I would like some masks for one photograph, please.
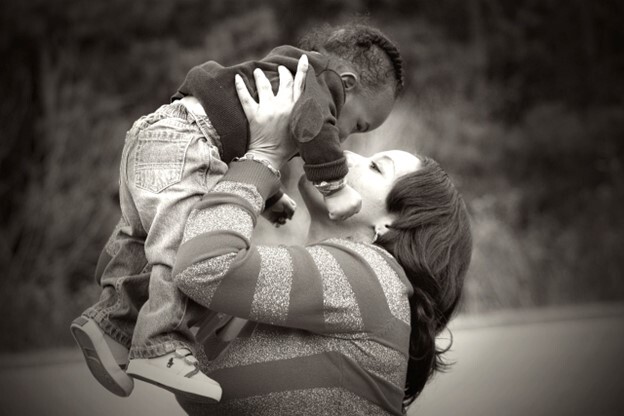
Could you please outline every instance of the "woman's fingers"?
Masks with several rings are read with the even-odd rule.
[[[278,66],[279,78],[279,87],[277,95],[278,98],[286,97],[287,98],[292,99],[293,95],[293,77],[291,73],[288,69],[283,66]]]
[[[255,114],[258,108],[259,104],[254,100],[246,86],[240,75],[236,74],[235,77],[235,85],[237,93],[245,114],[248,120]]]
[[[299,60],[296,74],[294,79],[294,83],[293,98],[295,102],[298,100],[302,93],[305,85],[305,80],[309,65],[307,56],[304,53]]]
[[[257,67],[254,71],[254,76],[258,93],[258,97],[260,102],[267,100],[274,97],[272,89],[270,82],[262,70]]]
[[[298,63],[297,72],[294,78],[288,69],[282,66],[278,66],[279,78],[279,88],[277,96],[273,94],[272,88],[270,82],[262,70],[257,67],[253,72],[258,94],[259,103],[253,99],[240,75],[235,75],[235,85],[238,96],[246,116],[250,120],[250,116],[258,111],[260,102],[272,102],[274,98],[284,99],[282,98],[292,98],[292,102],[296,102],[299,98],[304,88],[306,74],[309,66],[307,56],[303,54]]]

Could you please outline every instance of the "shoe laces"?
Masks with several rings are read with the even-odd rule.
[[[176,349],[175,352],[175,356],[184,360],[188,364],[194,366],[194,369],[185,375],[186,378],[190,378],[199,373],[200,372],[199,367],[199,362],[188,349]]]
[[[200,365],[198,361],[188,349],[176,349],[175,352],[176,357],[183,359],[187,364],[196,366]]]

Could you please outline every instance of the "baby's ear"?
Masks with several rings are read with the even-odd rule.
[[[356,87],[358,80],[357,75],[352,72],[344,72],[340,74],[345,91],[349,91]]]

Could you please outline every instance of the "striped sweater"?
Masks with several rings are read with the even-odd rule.
[[[310,246],[257,246],[251,238],[256,221],[265,201],[279,186],[277,178],[261,164],[252,160],[231,163],[230,169],[217,185],[195,206],[188,219],[174,270],[175,282],[184,293],[199,304],[216,311],[254,321],[213,361],[202,360],[202,370],[223,386],[223,398],[219,404],[196,403],[179,396],[178,401],[189,414],[224,415],[304,415],[402,414],[402,401],[406,375],[410,328],[409,298],[412,289],[401,267],[388,252],[375,246],[342,239],[334,239]]]

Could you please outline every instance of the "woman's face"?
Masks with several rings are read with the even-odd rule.
[[[392,150],[377,153],[369,157],[365,157],[353,152],[345,151],[349,172],[347,176],[347,181],[350,186],[360,193],[362,200],[362,208],[360,212],[343,222],[343,224],[354,223],[374,224],[375,220],[387,214],[385,203],[386,198],[397,179],[406,174],[417,171],[421,165],[421,161],[415,156],[407,152],[398,150]],[[313,219],[318,215],[328,216],[325,208],[321,194],[307,181],[300,181],[300,188],[303,198]]]

